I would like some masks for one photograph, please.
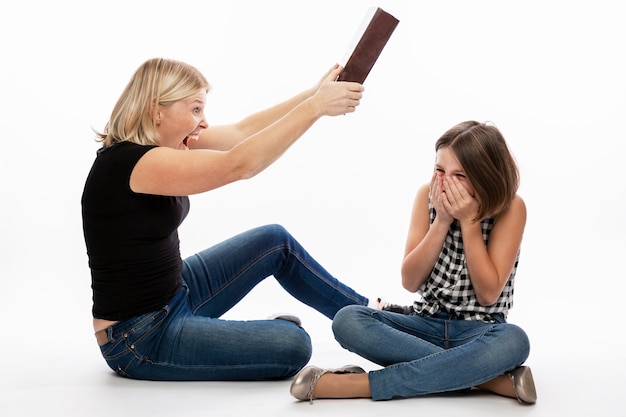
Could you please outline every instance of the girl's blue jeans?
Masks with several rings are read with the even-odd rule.
[[[335,316],[332,326],[336,340],[345,348],[383,367],[382,369],[369,372],[369,381],[373,400],[385,400],[397,397],[408,397],[450,391],[469,389],[514,369],[527,359],[530,349],[529,340],[525,332],[516,325],[506,323],[503,315],[496,315],[495,323],[454,319],[444,312],[435,317],[426,317],[415,314],[407,315],[352,305],[341,309]]]
[[[183,287],[169,304],[158,310],[119,322],[107,329],[108,343],[101,346],[101,352],[109,366],[121,376],[151,380],[254,380],[287,378],[296,374],[310,360],[312,349],[310,337],[304,329],[291,322],[283,320],[259,320],[243,321],[223,320],[218,318],[240,301],[247,293],[266,277],[273,276],[284,289],[294,297],[332,319],[342,307],[354,304],[366,305],[369,300],[339,281],[318,264],[284,228],[278,225],[267,225],[250,230],[183,260]]]

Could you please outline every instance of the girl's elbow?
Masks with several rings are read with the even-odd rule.
[[[501,293],[493,294],[478,294],[477,292],[476,296],[478,303],[483,307],[487,307],[491,306],[497,302],[499,298],[500,294]]]
[[[419,286],[416,282],[417,281],[408,275],[403,271],[402,272],[401,277],[402,277],[401,281],[402,285],[403,288],[412,293],[418,292]]]

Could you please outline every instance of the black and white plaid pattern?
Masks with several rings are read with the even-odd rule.
[[[519,251],[512,271],[502,292],[495,304],[485,307],[478,303],[468,272],[459,222],[455,220],[450,227],[441,252],[437,261],[429,277],[419,290],[422,299],[414,302],[414,309],[418,314],[432,316],[442,311],[447,312],[454,318],[467,320],[492,321],[491,313],[502,313],[506,319],[509,310],[513,305],[514,279],[519,259]],[[483,239],[486,245],[494,223],[494,217],[489,217],[481,221]],[[429,207],[431,225],[437,213],[431,203]]]

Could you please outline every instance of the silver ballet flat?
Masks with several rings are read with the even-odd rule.
[[[361,374],[365,373],[365,370],[358,366],[352,365],[347,365],[340,368],[332,369],[324,369],[314,366],[308,366],[299,371],[294,378],[290,387],[290,392],[292,396],[301,401],[309,400],[312,405],[314,397],[313,396],[316,384],[321,376],[327,373],[342,374],[350,373],[357,374]]]
[[[530,368],[526,366],[520,366],[509,374],[514,386],[516,396],[519,402],[523,404],[533,404],[537,401],[537,396],[533,376]]]
[[[301,327],[302,324],[300,318],[294,315],[286,313],[280,313],[269,316],[267,319],[270,320],[282,320],[291,322]]]

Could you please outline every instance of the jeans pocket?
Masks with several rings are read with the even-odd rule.
[[[168,308],[166,307],[160,310],[141,316],[143,318],[136,322],[125,331],[121,335],[128,347],[136,352],[140,346],[145,347],[146,344],[151,345],[155,338],[158,338],[159,333],[158,331],[168,314]]]
[[[127,368],[133,361],[138,360],[142,361],[149,357],[152,348],[161,336],[159,330],[169,313],[169,308],[165,308],[120,322],[113,326],[112,337],[109,342],[101,347],[101,351],[104,358],[110,367],[118,373]]]

